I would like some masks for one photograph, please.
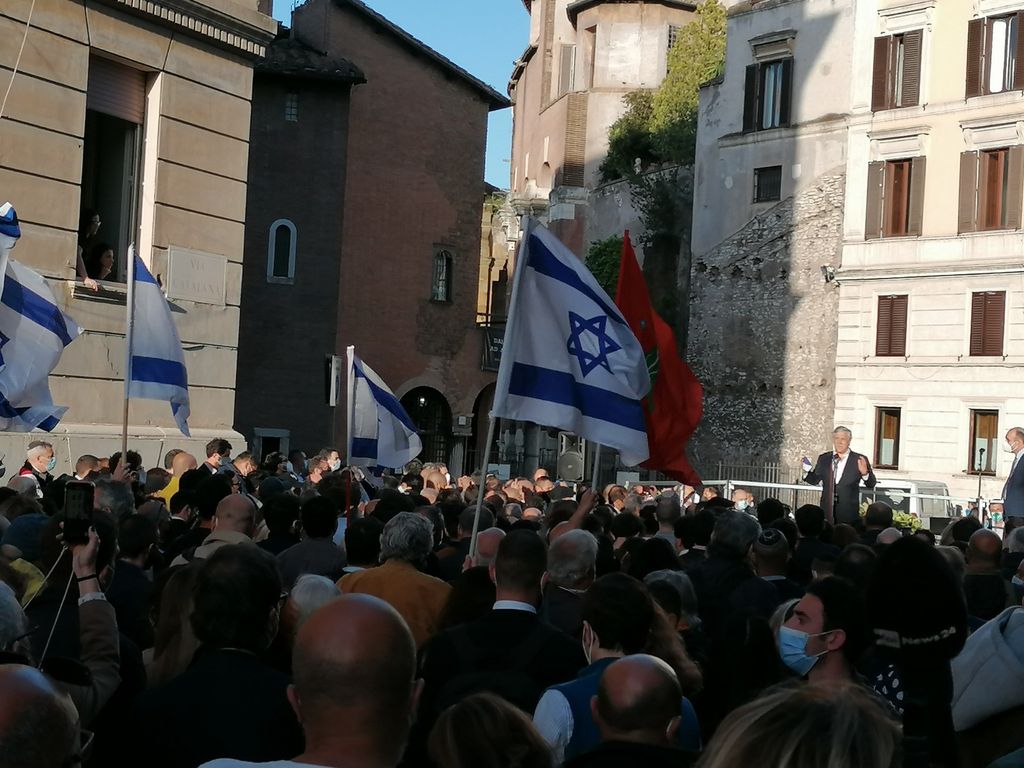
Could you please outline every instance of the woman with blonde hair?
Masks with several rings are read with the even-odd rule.
[[[761,768],[897,768],[900,764],[901,731],[898,724],[887,715],[884,704],[861,685],[849,683],[839,687],[810,684],[790,685],[769,690],[764,696],[735,710],[721,725],[698,764],[698,768],[744,768],[755,765]]]
[[[429,736],[428,750],[432,763],[445,768],[552,768],[552,753],[525,713],[494,694],[483,693],[469,696],[448,708],[440,715]]]

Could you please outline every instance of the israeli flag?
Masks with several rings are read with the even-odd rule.
[[[51,431],[56,427],[68,407],[53,405],[47,378],[57,365],[64,350],[81,332],[78,326],[59,309],[48,285],[41,275],[9,257],[21,234],[16,212],[8,202],[0,207],[0,274],[3,282],[0,291],[0,431],[28,432],[35,428]]]
[[[129,325],[128,384],[127,397],[168,401],[177,426],[186,437],[190,436],[187,420],[190,414],[187,372],[181,343],[168,304],[160,286],[132,247],[128,253],[133,262],[131,321]]]
[[[353,465],[374,467],[401,468],[422,451],[422,443],[417,433],[416,426],[393,393],[375,372],[355,355],[354,346],[347,349],[349,375],[348,462]]]
[[[641,399],[650,391],[650,378],[642,347],[615,305],[581,261],[542,225],[532,224],[524,237],[515,269],[512,298],[491,417],[520,420],[561,429],[619,450],[624,465],[635,466],[649,458],[649,451]]]

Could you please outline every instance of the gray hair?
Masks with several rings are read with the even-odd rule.
[[[683,572],[664,569],[649,573],[644,579],[646,586],[658,582],[665,582],[675,589],[679,596],[682,609],[687,618],[696,618],[698,611],[697,597],[691,579]]]
[[[845,433],[852,438],[852,431],[848,428],[844,426],[838,426],[833,430],[833,434]]]
[[[515,519],[517,520],[522,518],[523,507],[519,503],[511,502],[504,505],[504,512],[506,517]]]
[[[296,608],[297,615],[295,627],[295,632],[319,608],[339,597],[341,593],[335,583],[328,578],[320,575],[308,574],[302,574],[296,581],[289,594],[289,599]]]
[[[115,520],[119,521],[133,514],[135,510],[134,497],[128,485],[109,478],[100,478],[95,483],[94,507],[107,511],[113,516]]]
[[[636,493],[630,492],[625,497],[623,503],[624,504],[623,511],[637,515],[638,515],[642,505],[642,499],[640,495]]]
[[[4,582],[0,582],[0,651],[10,651],[19,652],[23,651],[22,643],[15,643],[28,632],[28,620],[12,588]],[[12,647],[18,644],[18,648]]]
[[[53,450],[52,444],[40,440],[29,442],[27,450],[27,457],[30,459],[36,458],[44,453],[48,450]]]
[[[574,529],[563,534],[553,541],[548,549],[547,567],[551,582],[559,586],[574,587],[595,574],[598,549],[597,539],[590,532],[580,529]]]
[[[380,562],[395,559],[413,562],[421,561],[428,556],[432,549],[433,531],[431,523],[423,517],[411,512],[400,512],[385,525],[381,538]]]
[[[37,480],[34,475],[13,476],[8,483],[7,487],[14,491],[19,495],[34,499],[41,497],[41,490]]]
[[[743,512],[730,511],[722,512],[714,526],[709,546],[716,553],[727,557],[740,558],[745,557],[760,534],[761,527],[756,518]]]
[[[1024,552],[1024,527],[1018,527],[1011,532],[1008,538],[1008,551],[1011,553],[1017,553]]]

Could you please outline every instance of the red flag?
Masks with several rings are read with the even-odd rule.
[[[642,466],[663,472],[672,478],[693,486],[700,484],[700,478],[687,459],[685,446],[703,415],[703,386],[678,354],[673,330],[656,313],[651,304],[646,282],[637,260],[627,232],[625,232],[615,301],[644,350],[650,374],[652,387],[644,402],[650,457]]]

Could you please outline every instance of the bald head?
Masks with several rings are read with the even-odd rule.
[[[405,620],[388,604],[370,595],[350,594],[335,599],[318,610],[303,624],[296,637],[293,655],[294,690],[290,695],[305,731],[307,753],[328,740],[337,745],[340,738],[359,739],[360,749],[372,751],[388,764],[396,764],[402,753],[411,717],[416,704],[416,645]],[[346,723],[345,728],[339,731],[338,723]]]
[[[681,715],[682,692],[676,675],[664,661],[645,653],[623,657],[609,666],[601,677],[597,696],[591,700],[592,711],[602,735],[602,741],[622,740],[667,746],[672,743]]]
[[[447,488],[448,484],[443,474],[437,471],[429,472],[425,477],[425,487],[439,490]]]
[[[242,494],[230,494],[222,499],[217,505],[214,517],[216,529],[239,532],[248,536],[252,536],[255,520],[255,507],[251,499]]]
[[[176,477],[180,477],[186,472],[197,468],[197,461],[195,456],[183,451],[178,453],[173,457],[171,466],[172,474]]]
[[[998,535],[991,530],[979,529],[970,536],[966,557],[968,570],[989,569],[998,568],[1001,559],[1002,547],[1002,542]]]
[[[31,667],[13,664],[0,666],[0,756],[3,764],[25,768],[61,768],[72,754],[77,733],[77,715],[69,699],[58,692],[51,682],[39,671]]]
[[[902,532],[896,528],[890,527],[880,531],[876,539],[876,544],[881,546],[892,544],[900,540],[903,536]]]
[[[476,561],[476,566],[488,566],[493,562],[496,557],[499,545],[506,535],[504,531],[499,528],[492,527],[483,531],[478,534]]]

